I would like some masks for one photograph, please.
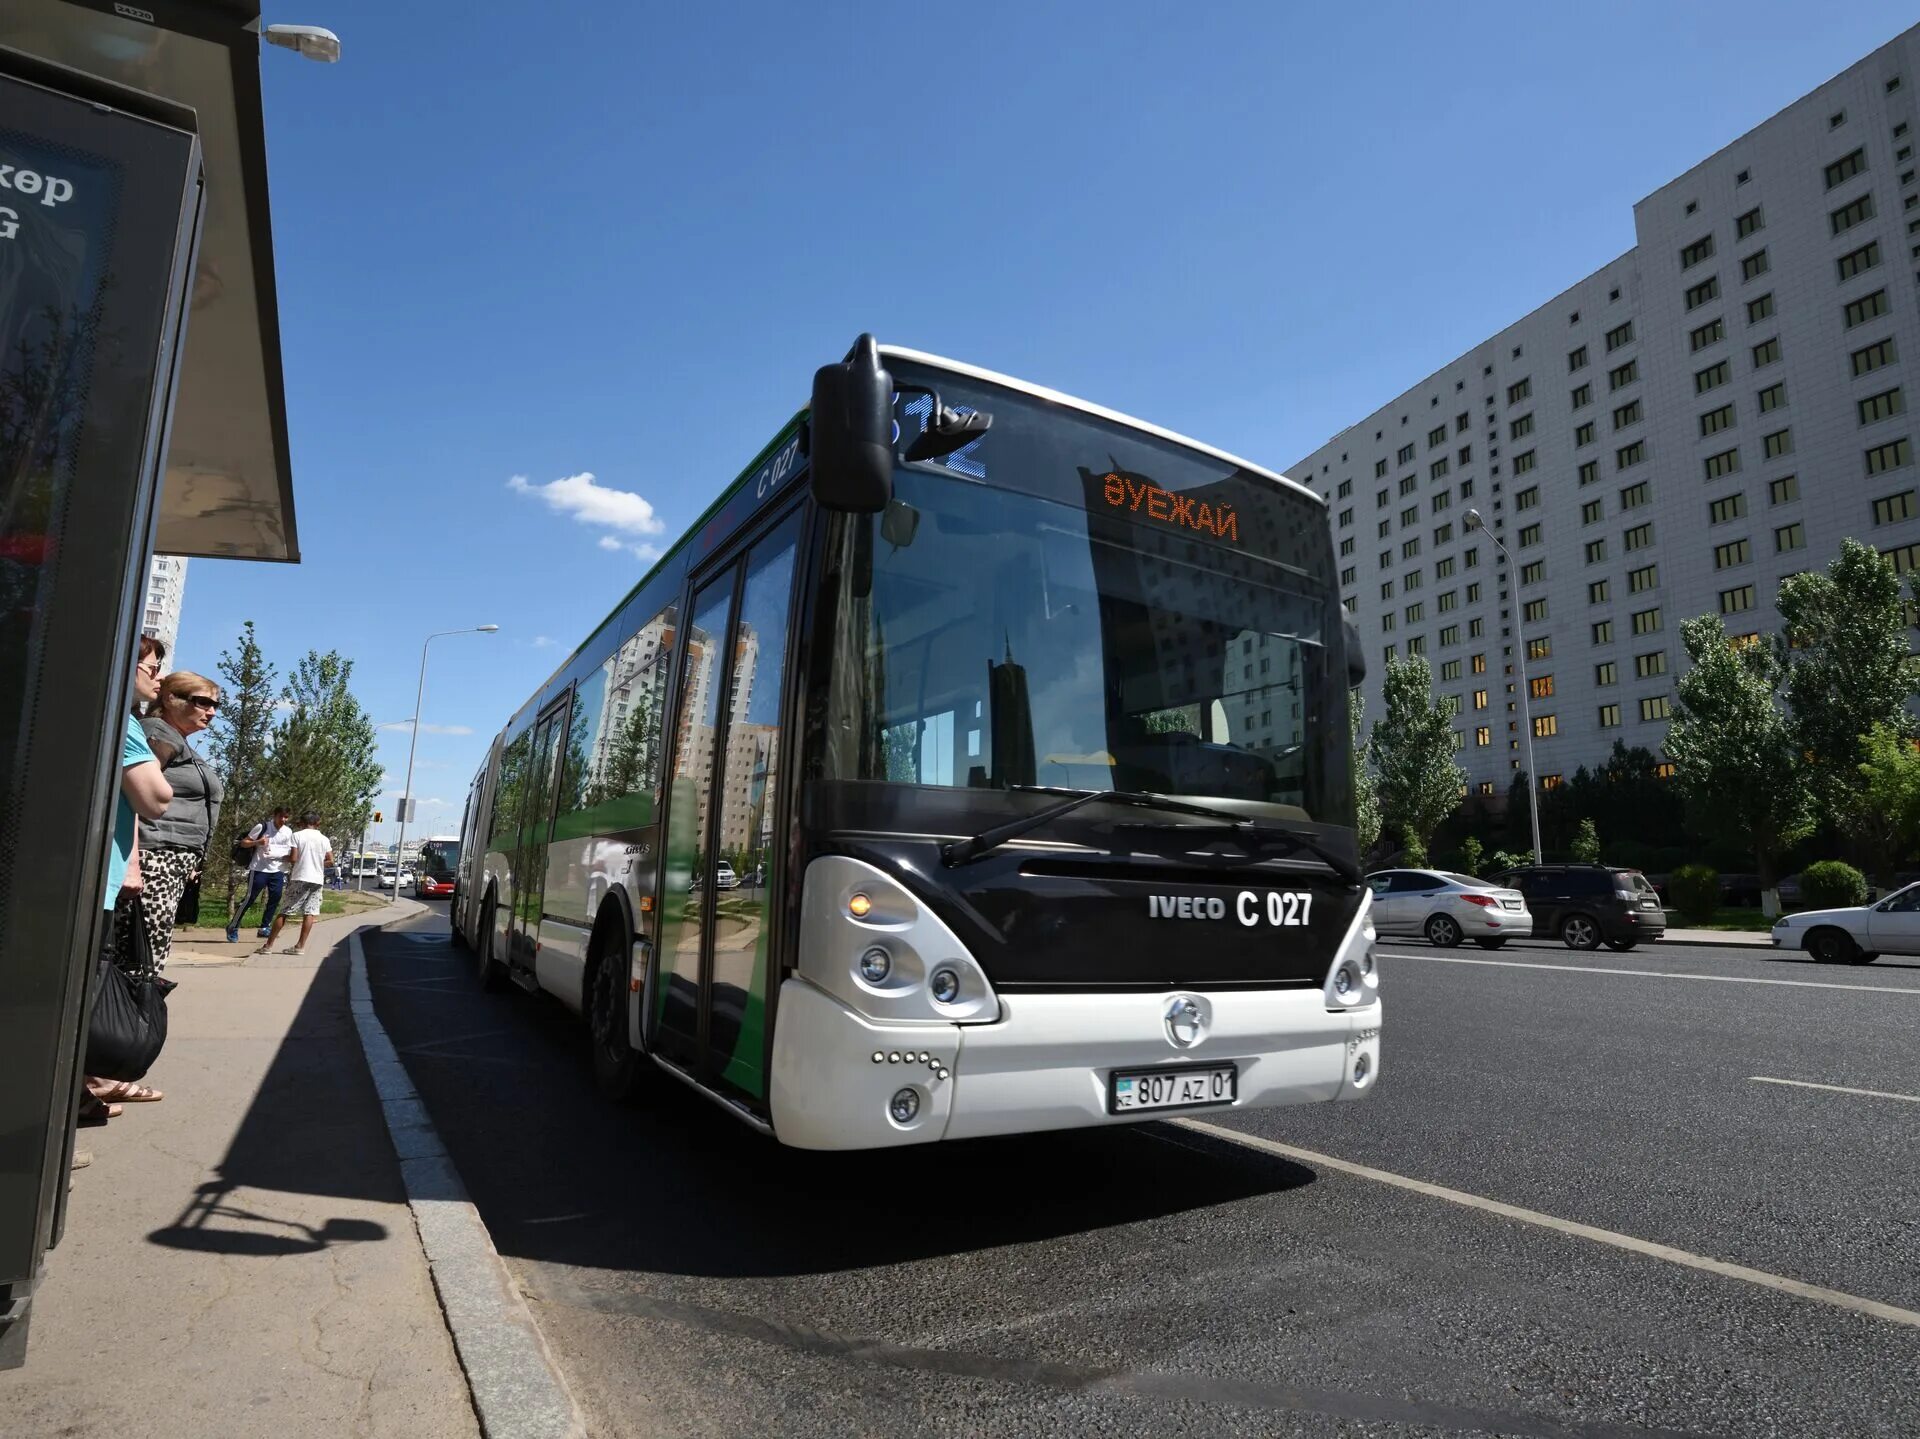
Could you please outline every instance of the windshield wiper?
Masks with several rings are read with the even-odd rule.
[[[1145,822],[1125,822],[1115,828],[1168,833],[1183,833],[1193,837],[1222,837],[1249,843],[1250,858],[1256,858],[1260,850],[1276,845],[1307,852],[1324,863],[1349,885],[1358,885],[1363,877],[1359,867],[1324,844],[1313,834],[1296,828],[1239,817],[1224,811],[1205,811],[1197,806],[1188,806],[1189,812],[1214,814],[1224,822],[1217,826],[1186,826]]]

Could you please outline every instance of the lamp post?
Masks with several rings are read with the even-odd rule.
[[[1524,634],[1519,634],[1518,666],[1523,733],[1525,737],[1528,781],[1528,793],[1534,864],[1543,863],[1540,831],[1538,792],[1539,779],[1535,769],[1529,699],[1530,694],[1525,666],[1526,644]],[[1465,529],[1485,533],[1506,562],[1510,590],[1517,594],[1512,557],[1501,540],[1486,527],[1483,517],[1477,509],[1469,509],[1464,516]]]
[[[411,779],[414,763],[423,697],[428,648],[433,638],[469,633],[495,633],[500,628],[496,623],[471,628],[431,633],[423,642],[420,672],[410,736],[409,757],[401,804],[398,815],[398,834],[395,849],[395,897],[397,901],[400,892],[399,875],[403,862],[404,836],[411,798]]]

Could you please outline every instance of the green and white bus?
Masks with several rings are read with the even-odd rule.
[[[1323,501],[1284,476],[1065,395],[862,336],[845,361],[817,372],[809,407],[796,415],[498,734],[468,796],[451,924],[484,983],[548,991],[586,1018],[597,1081],[619,1097],[663,1069],[790,1146],[848,1149],[1131,1121],[1160,1113],[1362,1098],[1377,1082],[1382,1011],[1354,835],[1346,692],[1357,677]]]

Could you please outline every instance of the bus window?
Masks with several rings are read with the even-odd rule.
[[[555,839],[564,839],[616,833],[653,824],[658,798],[665,694],[677,623],[677,605],[669,605],[620,646],[601,668],[582,679],[576,693],[567,738]]]

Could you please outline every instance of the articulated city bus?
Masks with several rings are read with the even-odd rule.
[[[794,1147],[848,1149],[1131,1121],[1161,1113],[1362,1098],[1377,1081],[1382,1010],[1354,834],[1346,694],[1360,664],[1338,601],[1327,511],[1311,490],[1218,451],[1060,394],[862,336],[846,360],[816,374],[812,399],[500,732],[468,796],[452,924],[484,983],[548,991],[586,1018],[600,1087],[623,1097],[661,1068]]]

